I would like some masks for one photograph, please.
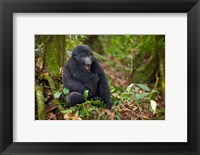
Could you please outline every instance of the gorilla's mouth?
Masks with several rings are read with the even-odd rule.
[[[89,70],[91,65],[89,64],[85,64],[85,68],[88,70]]]

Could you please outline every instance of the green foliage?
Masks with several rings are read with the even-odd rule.
[[[162,57],[164,57],[165,47],[165,36],[163,35],[114,35],[116,36],[110,35],[101,35],[103,36],[99,36],[99,40],[101,41],[103,45],[104,51],[106,51],[110,57],[116,61],[109,61],[109,65],[113,67],[115,67],[119,64],[115,65],[117,60],[122,65],[125,70],[124,72],[129,75],[129,77],[133,82],[140,83],[145,83],[152,82],[153,77],[154,79],[155,74],[159,68],[160,58],[158,58],[159,53],[162,53]]]
[[[88,101],[91,105],[102,107],[104,107],[104,103],[99,100],[95,100],[91,99],[92,100]]]
[[[54,94],[54,98],[58,99],[62,93],[63,92],[58,91]]]
[[[86,102],[84,102],[95,106],[104,107],[104,105],[102,101],[100,100],[92,100],[94,99],[88,100],[88,98],[89,90],[85,90],[84,93],[84,98]]]
[[[145,85],[141,84],[137,84],[138,87],[148,92],[151,90]]]
[[[56,99],[58,99],[62,96],[60,95],[65,95],[69,94],[69,89],[61,87],[60,90],[59,90],[54,93],[54,98]]]
[[[139,93],[135,95],[135,101],[140,101],[138,100],[144,99],[150,94],[145,92],[143,93]]]
[[[119,91],[113,90],[113,92],[116,92],[118,96],[119,97],[116,97],[112,96],[111,99],[113,101],[114,105],[120,104],[123,103],[119,101],[121,101],[121,98],[126,101],[136,103],[140,103],[140,101],[149,101],[148,95],[149,96],[151,90],[146,85],[140,84],[130,84],[126,89],[125,91]]]
[[[115,87],[111,84],[110,85],[110,89],[112,94],[121,94],[124,90],[125,88],[122,86],[117,88]],[[111,95],[111,101],[113,104],[114,105],[118,105],[123,103],[121,99],[115,96]]]
[[[67,50],[71,50],[70,51],[76,46],[80,44],[83,44],[85,40],[87,37],[83,35],[70,35],[66,36],[67,40],[66,38],[66,44]]]
[[[63,94],[65,95],[69,94],[69,89],[65,88],[63,90]]]
[[[115,108],[114,109],[110,111],[105,109],[105,107],[104,103],[99,100],[88,99],[88,95],[89,91],[87,89],[84,93],[85,102],[81,104],[76,105],[66,109],[66,110],[62,111],[62,115],[67,116],[67,119],[76,120],[108,120],[106,119],[113,120],[121,120],[125,118],[130,115],[127,112],[126,107],[124,112],[123,107],[125,106],[122,104],[127,104],[127,107],[130,103],[134,108],[136,104],[137,105],[141,107],[139,108],[147,107],[147,112],[151,114],[152,116],[154,115],[158,115],[162,120],[163,118],[163,111],[160,109],[156,110],[155,107],[156,101],[153,105],[152,103],[154,103],[148,97],[151,91],[159,92],[156,90],[151,90],[147,85],[141,84],[135,84],[131,83],[126,89],[123,87],[116,88],[111,85],[111,89],[112,93],[111,98],[113,105]],[[130,110],[129,109],[130,114],[134,114],[134,109]],[[63,90],[64,91],[65,87]]]
[[[130,84],[127,88],[126,90],[128,93],[129,96],[130,94],[131,89],[134,85],[134,84]]]
[[[68,109],[64,111],[61,112],[64,114],[75,114],[76,116],[81,118],[82,119],[88,120],[95,119],[101,119],[101,118],[100,114],[103,109],[104,109],[103,107],[99,107],[92,105],[92,102],[91,101],[87,101],[81,104],[79,104],[75,106],[71,107]]]
[[[113,35],[115,36],[109,35],[101,35],[103,36],[99,36],[99,38],[101,41],[103,45],[104,49],[104,51],[106,51],[112,56],[116,58],[120,61],[124,63],[126,65],[130,64],[133,51],[133,49],[138,49],[138,52],[142,54],[147,54],[153,52],[155,48],[159,49],[159,51],[164,51],[165,45],[165,39],[164,35],[120,35]],[[140,59],[140,61],[143,60],[143,55]],[[134,53],[137,54],[139,53]]]
[[[155,44],[155,36],[147,35],[142,35],[140,36],[139,37],[139,41],[140,39],[138,46],[139,51],[144,53],[148,52],[152,52],[154,48]]]
[[[73,109],[69,109],[61,111],[63,115],[64,114],[71,114],[73,111]]]
[[[64,114],[70,114],[75,113],[75,115],[82,118],[83,119],[92,119],[96,118],[99,114],[101,110],[105,108],[105,106],[103,102],[99,100],[92,100],[94,99],[88,100],[88,96],[89,90],[85,90],[84,92],[84,96],[85,102],[81,104],[79,104],[64,111],[61,112]]]
[[[85,90],[84,93],[84,98],[87,102],[88,93],[89,95],[89,90]]]
[[[121,120],[121,114],[118,112],[116,112],[115,114],[115,118],[118,120]]]
[[[104,51],[108,52],[111,56],[116,58],[120,61],[126,65],[130,65],[130,56],[134,47],[135,49],[137,46],[137,37],[133,35],[117,35],[111,36],[113,35],[105,35],[107,36],[102,35],[104,36],[99,36],[99,38],[101,41],[103,45],[104,49]]]

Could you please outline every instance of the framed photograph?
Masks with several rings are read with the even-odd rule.
[[[0,5],[0,52],[0,76],[0,115],[1,119],[0,123],[0,150],[2,154],[118,154],[200,154],[200,131],[199,114],[200,110],[198,93],[200,88],[198,79],[200,75],[198,64],[199,58],[199,14],[200,4],[198,0],[190,1],[183,0],[177,1],[159,1],[112,0],[108,1],[96,0],[92,1],[48,0],[39,1],[35,0],[1,0]]]

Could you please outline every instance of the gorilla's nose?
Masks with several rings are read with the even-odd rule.
[[[91,60],[90,59],[86,59],[86,63],[89,64],[91,63]]]

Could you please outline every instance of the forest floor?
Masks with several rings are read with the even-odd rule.
[[[147,95],[148,95],[152,92],[147,84],[135,84],[129,82],[127,76],[123,71],[123,65],[116,61],[112,59],[113,64],[110,64],[108,61],[101,63],[105,73],[107,75],[110,87],[111,95],[111,100],[113,104],[110,110],[106,109],[100,104],[95,105],[88,101],[82,104],[77,105],[72,107],[67,107],[64,99],[64,95],[62,95],[58,98],[56,103],[54,98],[55,96],[55,91],[52,91],[48,83],[44,80],[39,79],[39,81],[37,76],[36,85],[39,85],[43,87],[45,107],[45,115],[47,120],[64,120],[62,119],[69,120],[165,120],[165,103],[163,98],[159,94],[158,92],[154,99],[155,100],[150,100]],[[62,87],[62,79],[61,77],[58,79],[53,78],[55,84],[58,88]],[[42,75],[48,75],[45,70],[41,70],[38,68],[35,69]],[[38,120],[38,107],[36,102],[35,110],[36,118]],[[58,99],[63,108],[62,112],[58,107],[57,103]]]

